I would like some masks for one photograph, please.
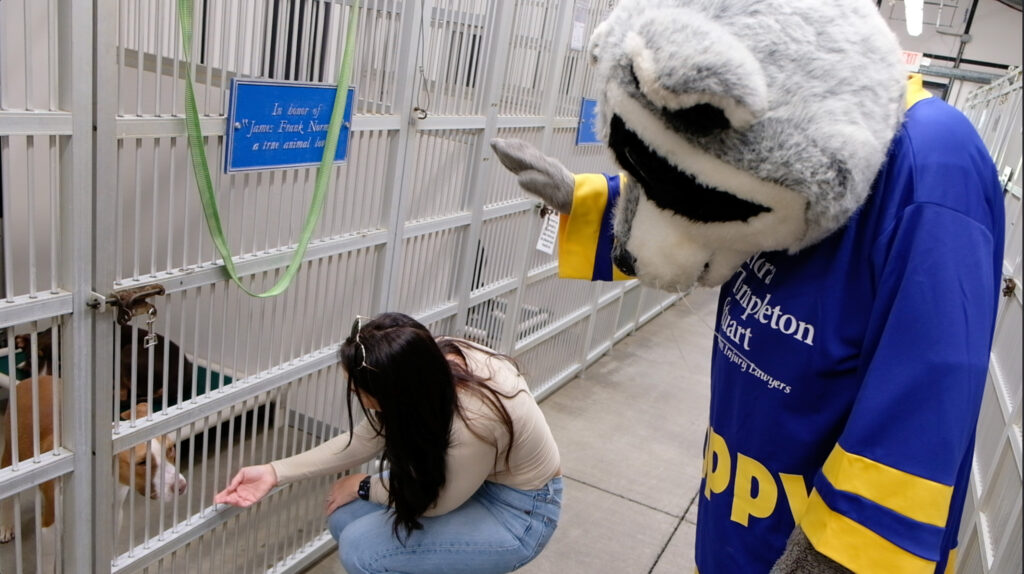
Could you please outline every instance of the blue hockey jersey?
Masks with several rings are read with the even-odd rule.
[[[991,158],[968,120],[941,100],[927,98],[911,106],[867,201],[842,230],[797,254],[765,253],[752,257],[721,290],[712,367],[712,394],[698,517],[696,559],[700,574],[766,573],[782,553],[796,523],[819,551],[856,572],[944,572],[952,561],[971,465],[975,429],[987,372],[1001,273],[1004,225],[1003,198]]]

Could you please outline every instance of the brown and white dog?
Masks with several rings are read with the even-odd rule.
[[[164,435],[115,454],[118,482],[116,497],[117,509],[121,509],[132,487],[141,495],[169,502],[186,491],[188,482],[176,467],[174,440]],[[11,409],[17,409],[17,444],[19,462],[33,457],[34,447],[33,442],[34,412],[38,412],[39,452],[46,452],[55,449],[53,411],[55,383],[49,375],[40,375],[35,386],[30,378],[17,383],[17,404],[11,404],[2,418],[3,455],[0,459],[0,469],[12,465]],[[55,480],[38,485],[43,500],[41,523],[46,564],[41,571],[53,572],[53,533],[52,526],[55,521]],[[0,544],[14,539],[14,511],[15,497],[9,497],[0,501]],[[134,407],[135,418],[142,418],[148,414],[148,404],[140,403]],[[130,419],[132,409],[121,413],[121,419]],[[119,524],[121,510],[116,513]]]

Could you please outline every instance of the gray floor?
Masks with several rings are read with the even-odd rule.
[[[703,439],[706,426],[709,395],[708,381],[716,291],[699,290],[625,338],[586,372],[547,398],[541,405],[560,448],[566,488],[562,520],[550,544],[538,558],[518,572],[533,574],[615,573],[686,574],[694,571],[693,557],[696,511],[695,499],[701,476]],[[335,555],[330,555],[309,571],[316,574],[344,573]]]

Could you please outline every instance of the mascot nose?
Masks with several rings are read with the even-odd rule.
[[[617,249],[613,256],[613,264],[624,274],[632,277],[636,276],[636,272],[635,268],[636,264],[636,258],[630,252],[625,249]]]

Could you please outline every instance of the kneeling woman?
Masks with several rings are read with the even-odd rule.
[[[331,532],[338,541],[341,560],[348,574],[391,572],[499,573],[513,571],[536,557],[552,535],[560,515],[562,484],[558,449],[546,421],[517,368],[509,359],[469,342],[451,338],[435,339],[423,325],[401,313],[385,313],[364,324],[358,318],[341,349],[341,362],[348,376],[348,396],[357,395],[366,418],[352,430],[303,453],[264,465],[242,468],[213,502],[247,507],[261,499],[276,485],[347,470],[366,462],[380,451],[386,472],[376,476],[356,474],[339,479],[331,488],[326,507]]]

